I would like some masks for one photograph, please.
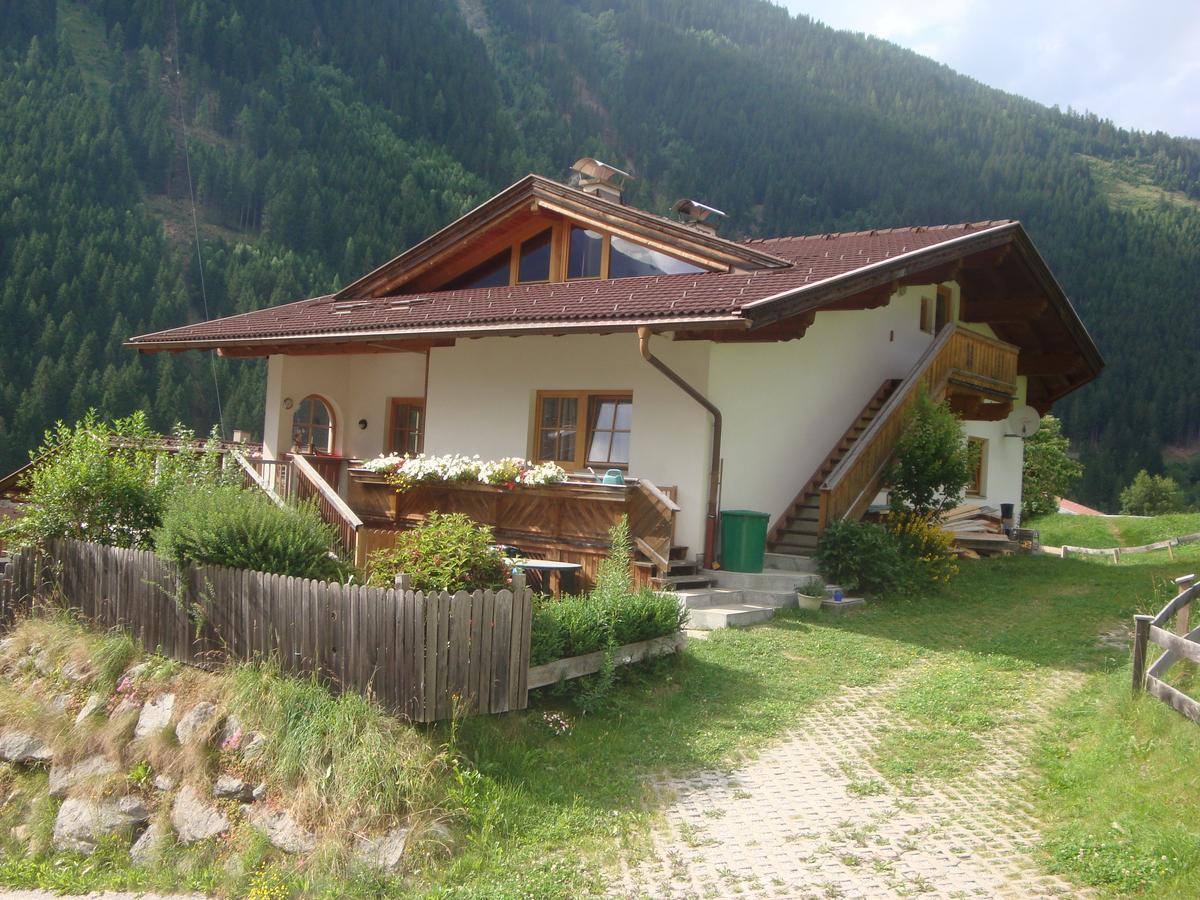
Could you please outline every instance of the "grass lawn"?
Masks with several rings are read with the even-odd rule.
[[[1094,548],[1124,547],[1144,545],[1187,534],[1200,532],[1200,513],[1180,513],[1151,517],[1116,516],[1110,517],[1078,516],[1055,513],[1031,520],[1024,525],[1040,531],[1042,543],[1051,546],[1067,545]]]
[[[1081,687],[1058,701],[1053,724],[1039,737],[1033,760],[1040,777],[1033,799],[1041,813],[1044,866],[1113,896],[1148,890],[1167,896],[1200,896],[1200,793],[1195,790],[1200,729],[1153,699],[1130,700],[1128,651],[1097,642],[1098,635],[1129,625],[1133,613],[1160,609],[1164,585],[1185,569],[1144,556],[1119,566],[1084,560],[1026,557],[965,563],[960,578],[936,596],[870,604],[861,614],[844,618],[792,610],[755,629],[719,631],[677,657],[637,668],[618,684],[603,710],[587,715],[551,689],[539,693],[528,711],[411,731],[411,736],[457,760],[440,779],[464,835],[453,857],[426,859],[404,884],[403,895],[448,898],[572,898],[598,895],[620,852],[638,854],[656,809],[647,776],[725,767],[785,734],[803,714],[849,686],[885,685],[880,701],[914,727],[887,733],[869,760],[892,788],[904,789],[930,779],[952,779],[970,770],[985,750],[987,732],[1021,711],[1051,673],[1070,672]],[[221,881],[210,859],[180,860],[171,870],[191,877],[129,869],[124,850],[110,858],[46,859],[44,872],[16,859],[0,865],[0,881],[83,891],[104,886],[208,887]],[[379,883],[306,883],[304,873],[290,873],[289,883],[317,896],[378,896]],[[860,785],[864,796],[887,788],[873,779]]]
[[[646,775],[725,765],[780,735],[806,710],[845,686],[872,684],[916,666],[887,703],[920,726],[883,742],[872,761],[886,778],[902,785],[912,778],[950,778],[970,767],[982,733],[1020,705],[1046,674],[1062,668],[1085,674],[1084,687],[1055,713],[1062,721],[1038,750],[1038,764],[1045,777],[1037,798],[1046,820],[1046,865],[1084,882],[1115,892],[1157,886],[1200,895],[1200,796],[1182,787],[1193,776],[1199,729],[1153,700],[1128,701],[1128,652],[1097,645],[1097,635],[1127,623],[1136,611],[1158,610],[1163,581],[1181,573],[1177,565],[1101,565],[1093,562],[1041,557],[972,562],[949,589],[934,597],[870,605],[863,614],[842,620],[794,611],[753,629],[723,631],[691,644],[683,658],[643,672],[616,692],[610,710],[580,718],[547,695],[525,714],[465,722],[457,745],[478,773],[462,788],[476,836],[449,867],[427,873],[434,894],[453,897],[582,896],[601,887],[601,868],[621,848],[636,850],[653,805],[643,784]],[[570,733],[559,736],[541,724],[546,713],[561,710],[575,720]],[[1126,857],[1139,861],[1131,875],[1113,861]]]

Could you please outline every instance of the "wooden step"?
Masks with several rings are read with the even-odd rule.
[[[781,531],[781,535],[811,535],[815,537],[818,533],[818,524],[816,520],[808,520],[792,519]]]
[[[683,559],[687,558],[689,548],[684,545],[672,545],[669,552],[669,559]]]

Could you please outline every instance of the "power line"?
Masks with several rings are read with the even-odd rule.
[[[206,292],[201,243],[191,169],[186,123],[184,112],[181,64],[181,52],[178,35],[176,3],[172,2],[173,33],[176,74],[176,89],[178,110],[185,161],[185,166],[198,264],[198,270],[205,321],[210,318]],[[212,375],[222,437],[225,433],[222,403],[216,367],[216,350],[210,350],[210,367]]]

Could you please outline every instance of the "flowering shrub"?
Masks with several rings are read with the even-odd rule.
[[[505,584],[508,576],[502,555],[494,545],[495,539],[489,527],[475,524],[467,515],[459,513],[444,514],[432,512],[421,526],[400,533],[394,548],[374,551],[368,557],[368,583],[373,586],[390,587],[399,572],[411,576],[413,589],[420,591],[449,591],[485,589],[498,589]]]
[[[886,521],[886,527],[897,540],[902,557],[912,564],[914,577],[923,584],[940,585],[947,584],[958,573],[953,534],[943,529],[932,516],[923,516],[911,511],[902,513],[890,513]]]
[[[387,482],[402,491],[421,484],[474,482],[495,485],[539,485],[560,482],[566,480],[566,472],[554,463],[534,464],[521,458],[509,457],[494,461],[482,461],[477,455],[471,457],[455,454],[436,456],[401,456],[393,454],[375,458],[363,464],[364,469],[383,476]]]

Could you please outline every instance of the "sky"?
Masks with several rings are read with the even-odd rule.
[[[803,13],[834,28],[868,33],[917,52],[987,84],[1050,105],[1094,113],[1123,127],[1200,138],[1200,0],[856,0],[776,0],[795,13]]]

